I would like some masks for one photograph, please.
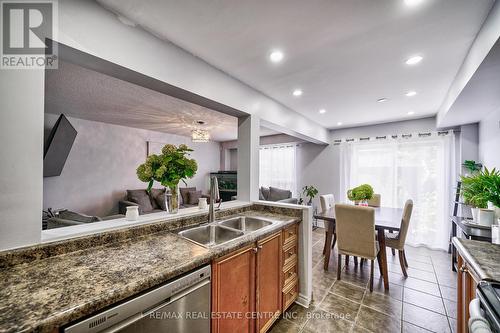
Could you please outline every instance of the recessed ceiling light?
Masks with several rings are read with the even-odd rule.
[[[325,109],[321,109],[320,108],[319,113],[322,114],[326,113],[326,110]]]
[[[415,55],[417,56],[413,56],[407,59],[405,63],[408,65],[415,65],[422,61],[423,59],[423,57],[419,55]]]
[[[342,122],[338,122],[337,125],[340,126],[342,125]]]
[[[412,97],[418,94],[417,93],[416,91],[408,91],[405,95],[408,97]]]
[[[301,96],[303,93],[304,92],[300,89],[295,89],[292,94],[294,95],[292,96]]]
[[[283,52],[279,51],[280,50],[276,50],[271,52],[269,57],[272,62],[277,63],[282,61],[284,57],[284,56]]]
[[[382,103],[388,101],[388,98],[381,98],[377,100],[377,102]]]
[[[406,114],[410,115],[414,115],[416,113],[414,111],[410,111]]]
[[[416,6],[422,3],[424,1],[422,0],[404,0],[405,4],[408,6]]]

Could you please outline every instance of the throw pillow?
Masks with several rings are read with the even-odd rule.
[[[201,199],[202,193],[201,189],[200,191],[192,191],[188,192],[188,203],[191,205],[197,205],[199,200],[200,197]]]
[[[266,200],[262,191],[262,188],[260,188],[259,191],[259,200]]]
[[[153,208],[150,197],[146,190],[127,190],[127,194],[128,200],[129,201],[136,203],[140,206],[143,212],[145,213],[149,212],[153,210]]]
[[[264,200],[271,200],[269,199],[270,195],[270,188],[265,187],[261,187],[261,190],[263,194]]]
[[[186,204],[189,202],[188,193],[192,191],[196,191],[196,187],[183,187],[185,188],[180,188],[180,193],[182,201],[182,204]]]
[[[270,192],[269,199],[267,200],[273,201],[277,201],[286,199],[291,198],[291,191],[287,190],[280,189],[278,188],[270,187]]]
[[[157,209],[166,210],[165,195],[166,189],[151,189],[150,195],[152,200],[151,201],[154,209]]]

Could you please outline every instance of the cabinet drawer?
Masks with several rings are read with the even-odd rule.
[[[298,234],[298,224],[295,224],[291,226],[283,230],[283,243],[284,245],[297,240]]]
[[[289,265],[292,263],[297,261],[297,249],[298,247],[296,243],[292,244],[289,244],[291,245],[283,249],[283,266],[285,267]]]
[[[282,302],[283,306],[283,312],[297,299],[298,295],[298,279],[295,279],[283,292],[282,296],[283,298]]]
[[[284,267],[283,270],[283,281],[284,289],[286,289],[291,282],[298,278],[298,273],[297,260],[295,260],[289,265]]]

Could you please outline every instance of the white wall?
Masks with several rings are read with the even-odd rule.
[[[43,143],[44,74],[42,70],[0,70],[0,143],[0,189],[0,250],[36,243],[40,241],[41,233],[42,203],[42,167]]]
[[[179,145],[183,143],[195,150],[191,155],[198,163],[198,171],[195,177],[187,181],[189,186],[194,186],[208,193],[208,177],[210,172],[217,171],[219,166],[219,144],[215,142],[203,143],[192,143],[190,138],[176,135],[97,122],[67,117],[78,133],[63,170],[60,176],[44,178],[43,208],[65,208],[90,215],[105,216],[118,213],[118,201],[124,199],[126,190],[146,188],[147,184],[140,181],[136,175],[136,168],[145,161],[147,153],[147,141]],[[47,127],[51,128],[57,119],[58,115],[46,114],[45,118]],[[162,187],[156,182],[154,187]]]
[[[479,123],[479,159],[484,165],[490,169],[495,167],[500,170],[500,109],[491,113]]]

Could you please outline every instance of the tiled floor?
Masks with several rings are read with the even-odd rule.
[[[336,278],[337,256],[336,248],[332,254],[328,272],[323,270],[322,248],[324,243],[324,229],[318,229],[313,232],[313,304],[309,310],[294,304],[280,320],[272,328],[272,333],[283,332],[381,332],[385,333],[398,332],[454,332],[456,324],[456,274],[450,270],[450,257],[446,252],[410,247],[406,248],[409,266],[408,273],[409,277],[405,279],[402,274],[397,255],[393,256],[388,250],[388,264],[390,287],[388,292],[384,292],[383,282],[376,265],[375,270],[374,292],[370,293],[368,286],[369,276],[369,262],[362,266],[355,266],[352,258],[348,267],[343,266],[340,282]]]

